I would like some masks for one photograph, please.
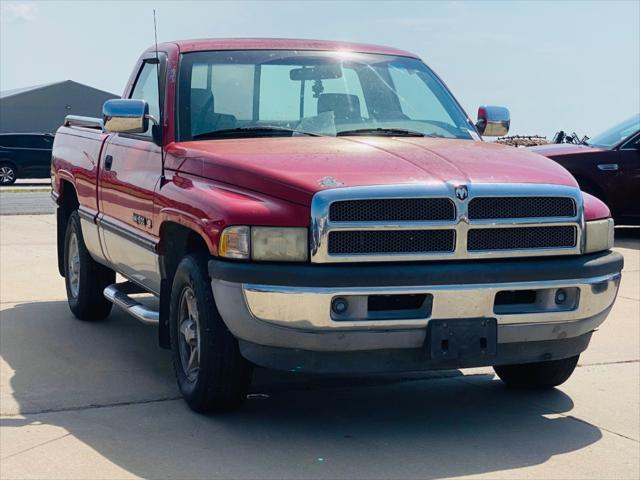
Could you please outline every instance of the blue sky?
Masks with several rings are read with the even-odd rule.
[[[153,42],[152,8],[157,9],[159,41],[190,38],[254,36],[332,39],[383,44],[416,52],[440,75],[473,119],[480,103],[504,105],[511,109],[512,133],[551,135],[560,128],[592,136],[640,110],[640,1],[498,2],[393,2],[373,1],[339,2],[322,1],[260,2],[113,2],[77,1],[15,2],[2,0],[0,7],[0,90],[70,79],[120,94],[138,54]]]

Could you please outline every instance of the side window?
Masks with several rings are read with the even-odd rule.
[[[402,112],[411,120],[432,121],[437,121],[449,124],[455,124],[433,92],[427,86],[420,77],[419,72],[407,70],[406,68],[389,65],[389,71]]]
[[[629,140],[622,148],[626,150],[640,150],[640,135],[636,135],[636,137]]]
[[[159,120],[160,116],[159,94],[158,87],[157,65],[145,62],[137,80],[130,98],[135,99],[141,99],[147,101],[149,108],[149,114]],[[142,135],[151,137],[152,122],[149,122],[149,128]]]
[[[44,135],[41,137],[41,144],[43,149],[52,149],[54,137],[49,135]]]
[[[15,143],[15,137],[12,135],[0,135],[0,146],[5,147],[14,147]]]
[[[37,148],[40,146],[36,142],[36,136],[32,135],[16,135],[16,141],[14,146],[18,148]]]
[[[20,147],[25,148],[34,149],[38,149],[43,148],[42,145],[41,137],[37,135],[26,135],[21,138]]]
[[[30,135],[25,142],[25,147],[37,149],[51,149],[52,147],[53,138],[49,136],[45,135]]]

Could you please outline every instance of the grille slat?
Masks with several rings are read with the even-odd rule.
[[[493,228],[481,229],[473,229],[468,232],[468,251],[513,250],[543,248],[570,248],[576,246],[577,230],[575,226],[544,226],[538,227]]]
[[[533,196],[531,197],[484,197],[474,198],[469,202],[468,213],[471,220],[489,219],[526,218],[561,217],[574,217],[576,214],[576,206],[574,200],[567,197],[547,197]]]
[[[330,254],[342,255],[347,254],[376,254],[417,253],[442,253],[453,252],[455,247],[455,230],[425,230],[409,231],[333,231],[329,233],[328,250]]]
[[[354,222],[417,221],[439,221],[454,220],[456,215],[454,202],[447,198],[408,198],[406,199],[379,199],[336,201],[330,205],[329,218],[331,222]]]

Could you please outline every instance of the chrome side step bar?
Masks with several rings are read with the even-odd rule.
[[[105,298],[114,304],[122,308],[135,318],[145,324],[152,325],[159,325],[159,312],[148,308],[129,296],[130,294],[143,293],[147,293],[132,282],[124,282],[111,285],[105,288],[103,293]]]

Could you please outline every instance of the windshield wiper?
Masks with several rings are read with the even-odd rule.
[[[435,135],[427,134],[417,131],[399,128],[361,128],[363,129],[346,130],[337,132],[336,136],[361,135],[372,135],[395,136],[410,136],[414,137],[437,136]]]
[[[322,136],[318,134],[289,128],[285,127],[264,125],[265,126],[250,126],[216,130],[209,132],[199,134],[192,137],[194,140],[199,139],[212,138],[227,137],[236,135],[249,136],[253,133],[264,135],[279,135],[290,134],[290,136],[297,134],[312,136]]]

